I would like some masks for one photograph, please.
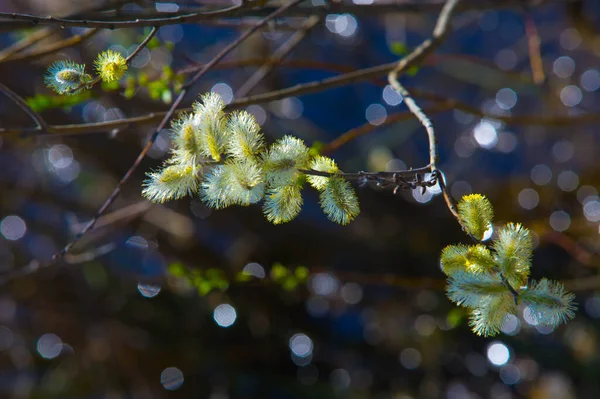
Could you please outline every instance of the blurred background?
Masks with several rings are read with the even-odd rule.
[[[212,211],[194,197],[154,206],[140,196],[144,174],[160,165],[170,149],[168,129],[162,132],[146,157],[97,226],[57,264],[27,274],[15,271],[50,259],[88,222],[136,157],[159,120],[110,128],[97,124],[166,111],[191,69],[210,59],[264,13],[258,8],[233,17],[163,27],[132,62],[126,78],[116,85],[103,85],[76,96],[60,97],[43,86],[44,69],[55,60],[67,59],[86,64],[90,73],[96,54],[109,48],[129,55],[149,32],[149,28],[107,29],[30,25],[6,20],[0,23],[0,82],[22,97],[51,125],[89,124],[84,128],[37,133],[34,122],[8,96],[0,95],[0,267],[3,276],[0,288],[0,396],[10,398],[415,398],[600,398],[599,182],[600,68],[599,4],[596,0],[523,2],[523,7],[502,8],[509,2],[468,2],[453,18],[453,30],[435,54],[402,78],[405,85],[429,114],[437,131],[441,161],[451,194],[456,198],[473,191],[487,195],[495,206],[497,223],[520,222],[532,230],[536,244],[531,277],[558,279],[577,295],[577,318],[555,330],[537,325],[522,312],[508,319],[500,336],[484,339],[471,333],[465,311],[446,300],[438,256],[445,245],[467,241],[436,188],[399,193],[368,187],[357,188],[362,214],[345,228],[329,222],[320,210],[317,193],[306,188],[301,216],[286,225],[274,226],[266,221],[259,206]],[[377,0],[352,0],[335,5],[342,13],[328,13],[322,0],[307,1],[247,40],[194,86],[184,102],[186,108],[202,93],[215,90],[227,103],[249,94],[263,93],[397,60],[430,36],[440,7],[423,7],[424,12],[394,13]],[[382,74],[378,79],[249,106],[270,142],[286,134],[294,134],[313,146],[327,149],[344,171],[386,171],[428,164],[427,135]],[[2,1],[0,11],[94,19],[130,20],[231,6],[226,1],[137,2]],[[250,77],[300,30],[304,32],[285,59],[253,87],[246,87]],[[364,134],[335,146],[335,138],[358,126]]]

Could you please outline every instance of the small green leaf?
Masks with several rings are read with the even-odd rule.
[[[395,41],[390,43],[389,48],[392,54],[399,56],[400,56],[404,55],[408,53],[408,49],[406,45],[401,42]]]
[[[295,289],[296,288],[298,284],[298,280],[293,276],[287,276],[282,282],[282,288],[287,291],[291,291]]]
[[[173,262],[175,263],[171,263],[168,267],[168,272],[175,277],[183,277],[187,275],[187,270],[184,265],[180,262]]]
[[[408,76],[412,77],[416,76],[420,69],[417,65],[411,67],[405,72]]]
[[[280,263],[275,263],[272,267],[270,274],[271,274],[271,278],[276,281],[284,278],[289,274],[289,270],[284,266]]]
[[[305,282],[307,279],[309,275],[309,271],[307,267],[303,266],[299,266],[295,269],[294,273],[297,278],[302,282]]]
[[[205,280],[196,285],[198,292],[200,296],[204,296],[208,294],[213,288],[211,282]]]
[[[147,44],[146,47],[150,50],[152,50],[161,46],[161,43],[158,37],[154,36]]]

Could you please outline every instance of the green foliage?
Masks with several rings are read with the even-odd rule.
[[[204,296],[214,290],[225,291],[229,288],[232,282],[239,283],[245,283],[250,282],[256,279],[253,275],[243,270],[238,272],[232,277],[228,276],[224,271],[215,268],[203,269],[190,268],[179,262],[173,262],[168,267],[168,272],[172,277],[182,280],[187,284],[195,289],[200,296]],[[304,266],[298,266],[294,268],[289,268],[280,263],[274,263],[268,278],[269,282],[277,285],[287,291],[291,291],[306,283],[309,275],[308,269]]]
[[[264,200],[263,211],[267,220],[275,224],[288,222],[298,215],[303,203],[301,192],[305,179],[321,193],[321,204],[325,213],[332,221],[345,225],[357,216],[360,210],[355,192],[349,182],[340,176],[305,176],[305,169],[310,168],[332,174],[340,173],[334,161],[321,155],[312,156],[303,141],[293,136],[285,136],[268,147],[258,124],[252,115],[245,111],[235,112],[229,115],[224,112],[225,104],[217,94],[209,93],[201,97],[201,102],[193,104],[193,113],[184,115],[172,123],[172,156],[165,163],[161,170],[149,173],[144,185],[143,195],[155,202],[162,202],[198,193],[207,206],[218,209],[234,205],[246,206]]]
[[[556,326],[574,317],[573,294],[566,292],[563,286],[559,283],[543,279],[539,283],[531,282],[531,288],[526,287],[531,262],[533,245],[529,231],[520,224],[509,223],[498,231],[497,238],[491,243],[491,249],[482,244],[470,245],[450,245],[443,249],[441,257],[441,268],[448,277],[447,293],[450,300],[469,309],[470,315],[469,323],[475,333],[484,336],[490,336],[498,334],[507,315],[516,313],[518,300],[527,304],[532,316],[541,324]],[[458,206],[460,217],[466,231],[474,238],[483,238],[483,232],[490,227],[493,214],[492,206],[484,196],[476,193],[463,197]]]
[[[493,215],[493,207],[487,198],[479,194],[471,194],[463,197],[458,204],[458,209],[462,224],[468,234],[472,235],[476,240],[481,241],[483,238],[485,233],[491,226]]]
[[[84,91],[68,96],[57,96],[38,94],[32,97],[26,98],[26,103],[36,112],[43,112],[52,109],[61,108],[67,110],[86,101],[91,98],[91,93],[88,91]]]

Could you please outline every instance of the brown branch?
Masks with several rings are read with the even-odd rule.
[[[18,53],[55,34],[59,31],[55,28],[45,28],[37,31],[33,33],[14,43],[8,47],[0,51],[0,62],[10,59],[13,55]]]
[[[0,62],[6,62],[27,61],[48,55],[68,47],[76,45],[93,36],[99,32],[99,29],[93,28],[83,33],[72,36],[36,50],[16,55],[7,59],[2,59],[0,56]]]
[[[430,165],[432,173],[438,177],[440,187],[444,198],[448,208],[462,227],[462,222],[452,198],[447,189],[445,179],[442,173],[438,171],[437,166],[438,159],[437,142],[434,129],[430,120],[413,99],[408,91],[399,83],[398,76],[408,68],[415,59],[419,60],[425,57],[441,44],[448,32],[450,27],[450,21],[455,8],[460,0],[448,0],[444,6],[439,16],[431,39],[427,39],[407,56],[398,62],[388,75],[388,80],[391,86],[404,97],[404,102],[412,113],[414,114],[424,127],[427,132],[429,144]]]
[[[42,133],[46,132],[48,127],[46,123],[41,116],[30,107],[23,99],[23,98],[11,90],[6,86],[0,82],[0,90],[9,98],[14,102],[22,109],[26,112],[29,117],[35,122],[37,126],[36,130]]]
[[[132,28],[136,27],[159,26],[196,22],[208,19],[228,17],[235,16],[239,10],[245,6],[241,5],[237,5],[218,10],[205,12],[196,12],[161,18],[136,19],[123,21],[93,20],[80,20],[64,18],[58,18],[50,16],[45,17],[27,14],[12,13],[0,12],[0,19],[5,19],[1,23],[8,28],[17,29],[30,26],[47,25],[57,25],[61,27],[81,27],[111,29]]]
[[[545,80],[545,76],[541,54],[540,45],[540,37],[534,20],[530,12],[526,12],[525,17],[525,30],[527,38],[529,57],[533,80],[537,84],[542,84]]]
[[[221,18],[253,16],[258,17],[269,15],[277,9],[278,5],[270,5],[255,9],[244,9],[246,3],[253,4],[252,2],[243,2],[241,6],[235,6],[222,10],[203,12],[179,12],[163,17],[144,18],[144,14],[128,15],[129,20],[116,21],[85,19],[76,19],[48,17],[26,14],[0,12],[0,19],[4,28],[12,30],[31,26],[46,25],[57,25],[63,27],[94,27],[106,29],[114,29],[153,26],[161,26],[185,23],[191,23]],[[427,13],[438,14],[444,5],[444,1],[432,2],[425,2],[421,0],[414,0],[410,2],[403,0],[393,0],[382,3],[376,3],[369,5],[358,5],[348,2],[328,2],[324,5],[303,7],[295,9],[292,16],[304,16],[349,13],[360,16],[368,16],[393,13],[402,14],[423,14]],[[530,4],[538,6],[541,4],[566,3],[573,0],[478,0],[462,4],[456,11],[479,11],[520,7]]]
[[[437,95],[427,94],[422,91],[413,93],[415,97],[427,98],[448,108],[455,108],[478,117],[494,119],[501,121],[509,125],[524,126],[566,127],[596,123],[600,122],[600,113],[587,113],[579,115],[552,115],[548,116],[530,115],[499,115],[488,113],[455,99],[447,98]],[[79,124],[53,125],[48,126],[47,135],[73,135],[111,131],[115,129],[121,129],[137,125],[144,125],[158,123],[167,112],[153,112],[144,115],[111,121]],[[298,85],[288,88],[274,91],[256,96],[240,98],[227,105],[226,109],[238,109],[254,104],[261,104],[290,96],[306,94],[306,90],[311,92],[318,91],[312,88],[316,82],[311,82],[305,85]],[[34,133],[38,129],[0,128],[0,134],[5,135],[27,133]],[[340,82],[340,85],[362,81],[362,76],[357,79]],[[178,110],[178,112],[189,112],[191,108]],[[286,90],[287,95],[282,95],[280,90]],[[385,70],[376,76],[384,75]],[[327,88],[337,87],[338,85],[332,85]]]

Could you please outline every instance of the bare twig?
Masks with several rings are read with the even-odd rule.
[[[206,19],[229,17],[234,16],[239,10],[243,8],[245,3],[218,10],[205,12],[195,12],[167,17],[142,19],[136,18],[132,20],[122,21],[90,20],[80,20],[64,18],[58,18],[50,16],[46,17],[26,14],[10,13],[0,13],[0,19],[4,19],[3,25],[14,29],[28,26],[49,25],[57,25],[63,27],[82,27],[110,29],[130,28],[152,26],[161,26],[202,21]],[[19,21],[12,23],[8,21]]]
[[[36,123],[38,129],[37,130],[44,134],[47,130],[47,125],[43,118],[28,105],[23,99],[23,98],[11,90],[6,86],[0,82],[0,91],[1,91],[27,113],[32,120]]]
[[[545,80],[545,76],[540,48],[540,37],[534,20],[530,12],[526,10],[525,17],[525,30],[527,38],[529,57],[533,80],[537,84],[542,84]]]
[[[399,83],[398,76],[410,66],[410,60],[415,59],[421,59],[425,57],[441,44],[449,30],[451,18],[459,0],[448,0],[444,6],[439,16],[431,39],[427,39],[407,56],[398,62],[388,75],[388,80],[391,86],[404,97],[404,102],[412,113],[417,117],[428,133],[430,164],[432,173],[439,175],[440,187],[447,206],[462,227],[462,222],[457,212],[455,204],[446,187],[443,175],[438,171],[437,164],[438,160],[437,141],[432,123],[428,117],[416,103],[413,99],[408,91]]]
[[[14,55],[34,45],[40,41],[45,39],[57,33],[59,31],[55,28],[45,28],[37,31],[33,33],[14,43],[8,47],[0,51],[0,63],[10,58]]]
[[[163,17],[154,17],[146,18],[144,12],[128,16],[128,20],[116,21],[46,17],[36,15],[0,12],[3,28],[12,30],[34,25],[55,25],[65,27],[94,27],[106,29],[113,29],[152,26],[161,26],[185,23],[191,23],[219,18],[252,16],[257,17],[269,15],[277,9],[277,5],[269,5],[256,9],[244,9],[246,3],[254,4],[251,2],[242,2],[242,6],[234,6],[226,9],[206,12],[198,12],[185,10]],[[301,16],[322,15],[336,13],[350,13],[356,15],[372,16],[377,14],[398,13],[410,14],[439,13],[444,5],[444,1],[428,2],[420,0],[407,1],[403,0],[393,0],[369,5],[359,5],[348,2],[327,2],[323,5],[313,6],[309,5],[294,10],[293,16]],[[542,4],[565,3],[573,0],[478,0],[465,3],[458,7],[458,11],[477,11],[521,7],[530,3],[537,5]]]
[[[14,62],[19,61],[21,62],[39,58],[47,55],[78,44],[97,34],[99,30],[95,28],[87,30],[85,33],[75,35],[35,50],[18,54],[9,58],[4,60],[0,57],[0,62]]]

